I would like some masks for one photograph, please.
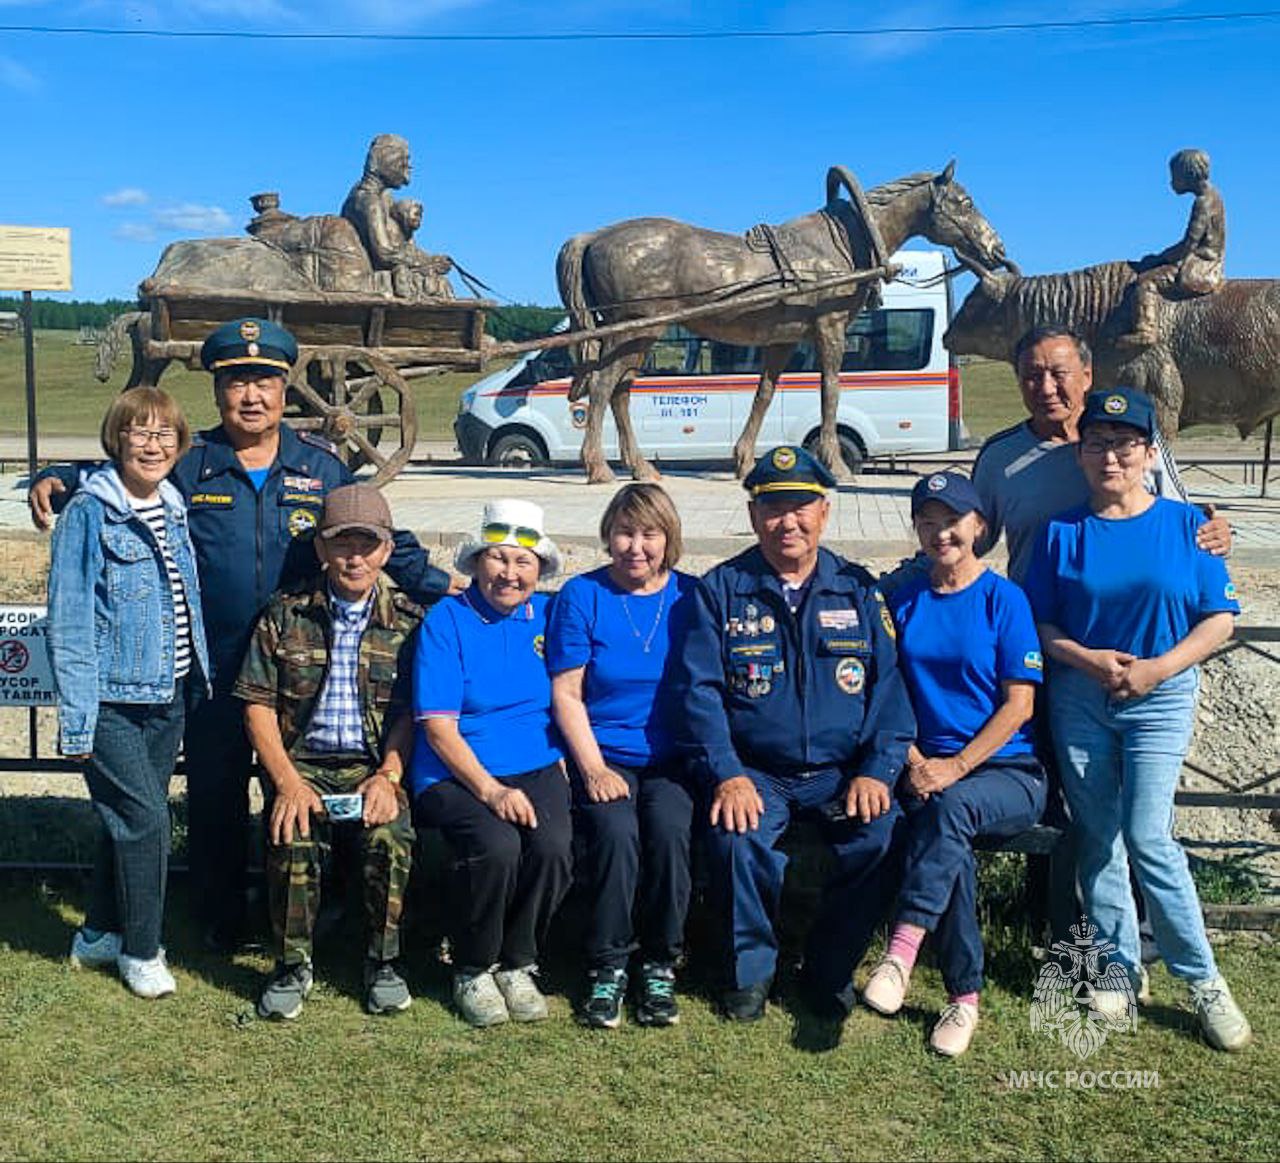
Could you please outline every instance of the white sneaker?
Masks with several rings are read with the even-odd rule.
[[[536,966],[527,968],[500,970],[494,974],[494,979],[505,1001],[508,1013],[513,1020],[527,1022],[543,1020],[548,1017],[548,1009],[546,1000],[534,981],[532,974]]]
[[[153,999],[172,994],[176,991],[176,982],[168,968],[165,959],[165,952],[162,947],[155,957],[150,959],[138,959],[122,952],[117,962],[121,978],[129,989],[137,996],[149,999]]]
[[[1224,978],[1220,974],[1214,978],[1190,985],[1190,999],[1204,1037],[1213,1048],[1228,1051],[1240,1051],[1250,1042],[1252,1032],[1249,1022],[1233,998]]]
[[[101,932],[92,938],[88,937],[85,929],[81,928],[74,935],[69,956],[70,964],[76,968],[96,968],[115,967],[122,950],[122,935],[117,932]]]
[[[495,981],[493,971],[486,971],[479,973],[456,973],[453,978],[452,995],[454,1003],[463,1018],[473,1026],[482,1028],[504,1023],[510,1018],[506,1002]]]
[[[946,1057],[958,1057],[967,1051],[979,1018],[978,1006],[965,1002],[950,1002],[942,1011],[931,1033],[930,1046],[937,1053]]]

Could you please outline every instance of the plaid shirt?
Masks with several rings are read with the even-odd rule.
[[[360,640],[369,622],[373,606],[372,592],[359,604],[340,599],[330,590],[328,595],[332,618],[333,636],[327,678],[317,696],[312,716],[305,735],[305,747],[309,752],[328,755],[363,754],[365,747],[362,710],[357,679]]]

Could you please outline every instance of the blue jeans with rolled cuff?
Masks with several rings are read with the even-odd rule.
[[[1185,852],[1173,835],[1174,796],[1192,733],[1200,679],[1195,667],[1169,679],[1141,698],[1118,700],[1080,670],[1064,667],[1056,669],[1048,686],[1053,737],[1077,843],[1078,870],[1086,913],[1099,930],[1094,939],[1115,944],[1115,959],[1124,963],[1135,981],[1141,961],[1138,922],[1129,880],[1131,865],[1145,900],[1159,951],[1172,975],[1194,982],[1215,977],[1217,970]]]
[[[160,947],[171,837],[168,792],[182,737],[185,699],[184,680],[179,680],[172,701],[158,704],[103,703],[99,708],[92,753],[83,772],[100,826],[86,927],[105,932],[121,932],[125,954],[142,959],[155,958]]]
[[[983,984],[984,950],[976,910],[977,871],[973,843],[979,837],[1012,837],[1037,823],[1045,807],[1047,783],[1042,766],[1034,756],[1028,755],[988,761],[955,783],[923,800],[909,796],[905,801],[907,828],[905,867],[896,921],[918,926],[933,934],[933,948],[948,992],[953,995],[980,991]]]

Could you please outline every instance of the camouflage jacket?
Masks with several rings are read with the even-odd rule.
[[[303,589],[276,593],[258,619],[232,694],[242,700],[275,708],[284,746],[291,756],[301,750],[317,697],[328,673],[332,628],[327,585],[323,575],[317,575]],[[375,762],[381,755],[387,728],[411,708],[412,649],[423,611],[382,574],[379,578],[372,612],[360,642],[357,677],[367,750]]]

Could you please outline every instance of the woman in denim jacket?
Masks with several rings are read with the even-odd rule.
[[[182,497],[165,478],[190,442],[189,427],[173,398],[157,388],[139,387],[121,393],[104,417],[100,438],[111,463],[89,476],[62,514],[53,537],[49,589],[49,649],[59,697],[59,745],[62,755],[84,761],[86,781],[101,825],[91,898],[84,925],[74,936],[70,959],[74,965],[115,966],[134,994],[154,999],[176,990],[160,942],[170,837],[167,792],[182,737],[186,686],[194,682],[207,691],[208,662],[194,557]]]

